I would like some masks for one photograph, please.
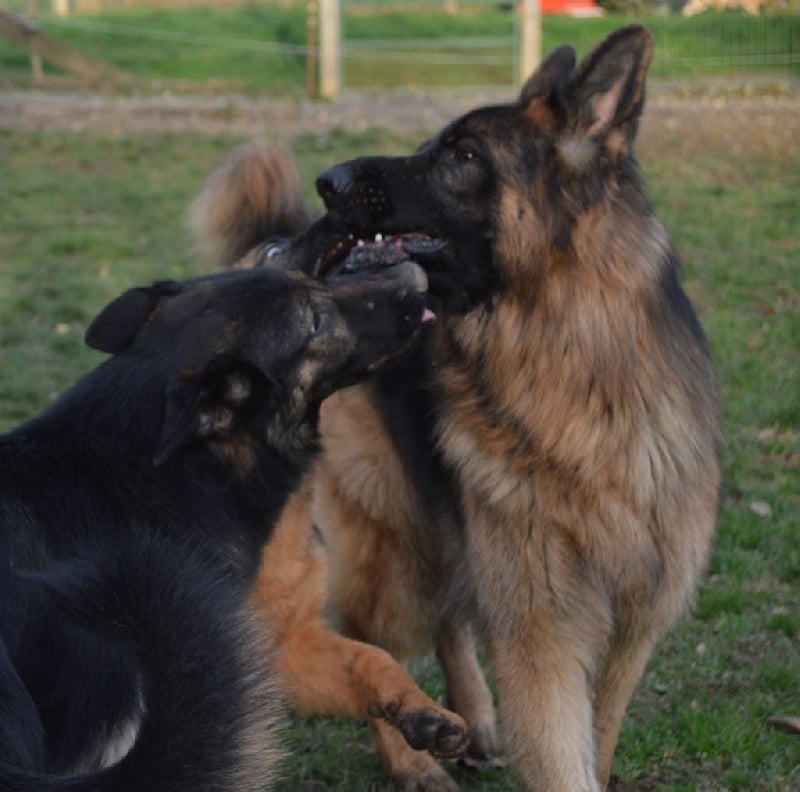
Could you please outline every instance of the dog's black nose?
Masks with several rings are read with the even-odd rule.
[[[316,189],[326,205],[348,193],[352,187],[353,182],[351,169],[345,164],[331,167],[320,175],[316,181]]]

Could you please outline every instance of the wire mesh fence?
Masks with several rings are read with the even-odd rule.
[[[767,16],[761,19],[750,19],[740,14],[710,14],[691,21],[696,24],[689,25],[687,20],[675,20],[685,22],[685,29],[661,30],[657,38],[657,66],[665,70],[678,70],[695,67],[720,67],[732,69],[750,69],[800,66],[800,18],[780,15]]]
[[[307,22],[312,0],[239,4],[237,0],[216,0],[197,6],[197,0],[0,0],[0,6],[19,14],[33,16],[50,34],[62,37],[117,66],[144,78],[227,79],[252,89],[303,88],[318,49]],[[515,3],[499,0],[341,0],[341,69],[344,87],[355,89],[377,87],[508,86],[516,81],[519,52],[519,29]],[[679,76],[736,71],[779,70],[800,74],[800,6],[751,16],[740,13],[706,13],[688,19],[675,14],[643,17],[657,38],[653,76]],[[581,20],[560,16],[543,16],[543,51],[570,41],[582,55],[611,30],[632,18],[610,14]],[[0,71],[17,62],[3,53],[10,46],[0,38]],[[279,75],[272,83],[254,73]],[[69,3],[66,16],[57,4]]]

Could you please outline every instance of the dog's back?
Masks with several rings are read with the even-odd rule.
[[[52,652],[38,643],[38,656],[11,663],[7,647],[0,645],[0,676],[4,694],[0,706],[0,788],[23,792],[56,789],[141,792],[158,779],[158,788],[179,791],[263,790],[275,776],[281,754],[275,748],[275,731],[281,707],[264,662],[264,640],[242,610],[239,589],[194,549],[141,525],[141,531],[118,543],[101,543],[79,555],[36,574],[15,572],[10,576],[17,610],[49,599],[50,615],[31,629],[54,629]],[[101,666],[96,653],[101,641],[112,646]],[[45,694],[30,677],[34,672],[50,682]],[[70,699],[57,701],[60,686],[73,695]],[[60,770],[66,776],[57,781],[49,772]],[[80,699],[75,699],[76,685],[82,685]],[[9,644],[18,644],[21,637],[12,635]],[[103,768],[102,773],[79,776]],[[51,701],[40,700],[50,692]]]
[[[196,489],[183,487],[181,477],[138,466],[136,444],[151,442],[161,419],[138,388],[136,409],[110,372],[120,367],[110,360],[43,416],[0,439],[0,553],[6,571],[0,578],[0,788],[24,791],[46,789],[143,790],[159,779],[159,788],[174,790],[263,790],[275,773],[279,756],[273,731],[281,709],[267,669],[265,640],[248,621],[242,606],[246,591],[241,570],[236,569],[235,543],[212,545],[210,531],[203,537],[203,511],[215,513],[214,497],[198,499]],[[81,781],[71,775],[106,769]],[[129,387],[136,375],[125,371]],[[59,782],[49,773],[66,774]]]

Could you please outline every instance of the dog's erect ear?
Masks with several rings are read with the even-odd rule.
[[[163,281],[146,288],[131,288],[108,304],[94,319],[85,333],[85,343],[90,347],[107,353],[118,354],[129,348],[151,316],[162,297],[175,295],[180,289],[180,284],[173,281]]]
[[[620,130],[629,142],[635,136],[644,103],[646,73],[653,55],[653,37],[644,26],[630,25],[614,32],[585,58],[565,90],[565,101],[570,119],[570,129],[580,139],[606,136],[611,130]]]
[[[179,449],[197,440],[222,440],[231,434],[245,411],[265,408],[268,404],[268,384],[265,378],[259,376],[258,381],[248,372],[236,370],[232,371],[215,371],[177,380],[168,387],[161,437],[153,459],[154,465],[158,466],[164,463]]]
[[[557,94],[561,88],[567,81],[574,71],[576,60],[575,50],[570,46],[564,45],[551,52],[541,63],[534,73],[528,79],[521,90],[520,99],[521,104],[528,104],[533,100],[544,96]]]

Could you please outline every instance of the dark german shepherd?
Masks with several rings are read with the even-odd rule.
[[[365,157],[333,167],[316,182],[329,212],[309,233],[288,242],[262,242],[245,256],[246,262],[298,261],[315,275],[377,255],[387,248],[408,250],[426,268],[439,321],[422,349],[383,369],[369,383],[337,392],[324,404],[320,429],[324,452],[314,470],[311,516],[326,538],[330,603],[348,634],[384,647],[400,659],[421,653],[431,636],[446,678],[448,703],[470,723],[473,752],[484,757],[497,750],[492,700],[475,657],[473,632],[483,636],[496,678],[505,738],[516,773],[526,788],[563,792],[599,790],[608,784],[617,737],[629,699],[659,637],[688,607],[707,563],[714,532],[720,486],[718,388],[703,332],[679,281],[679,262],[667,233],[649,205],[634,153],[653,41],[646,28],[631,26],[616,31],[577,67],[573,48],[562,46],[545,59],[513,103],[477,109],[451,123],[410,157]],[[389,769],[412,766],[400,744],[383,750]],[[412,770],[426,790],[446,782],[429,765]],[[342,239],[337,247],[323,250],[313,241],[320,226]]]
[[[278,752],[271,737],[278,711],[260,640],[244,606],[273,525],[318,447],[317,422],[320,402],[337,388],[356,383],[383,361],[413,345],[428,314],[423,304],[426,279],[422,270],[407,260],[392,267],[335,278],[328,283],[268,269],[228,273],[127,291],[102,311],[87,330],[87,344],[113,355],[38,416],[0,439],[0,788],[5,790],[262,791],[274,773]]]

